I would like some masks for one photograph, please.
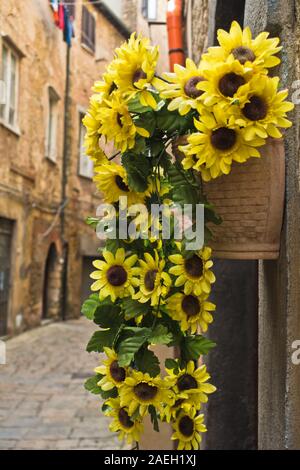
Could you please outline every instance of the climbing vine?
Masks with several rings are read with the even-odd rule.
[[[268,137],[281,138],[280,128],[290,127],[286,114],[294,106],[285,100],[288,91],[278,91],[279,79],[268,75],[269,68],[278,65],[279,40],[262,33],[253,40],[249,28],[242,30],[234,21],[229,32],[218,30],[219,47],[210,48],[198,65],[188,58],[185,66],[175,65],[174,73],[166,73],[159,77],[156,72],[158,48],[150,45],[149,40],[133,34],[128,41],[118,48],[101,81],[95,83],[89,109],[84,119],[86,130],[86,152],[94,162],[94,180],[106,206],[105,215],[88,218],[87,223],[99,232],[101,228],[107,236],[105,245],[99,248],[99,258],[93,262],[91,296],[83,303],[82,312],[99,327],[87,344],[87,351],[103,352],[105,357],[85,385],[89,391],[102,397],[104,414],[112,418],[110,430],[129,443],[138,442],[141,435],[145,416],[150,415],[154,430],[159,431],[159,421],[170,422],[174,430],[172,438],[178,442],[178,449],[197,449],[206,430],[201,406],[216,389],[209,381],[210,377],[205,365],[199,363],[200,357],[209,353],[216,344],[205,336],[216,309],[209,297],[215,280],[210,242],[212,225],[222,221],[204,195],[202,183],[229,173],[233,164],[245,163],[250,157],[260,157],[259,148],[265,144]],[[185,218],[180,211],[188,204],[195,209],[199,204],[204,210],[201,227],[195,211]],[[170,346],[169,356],[162,365],[156,354],[156,345]],[[108,141],[113,143],[116,152],[108,158],[105,151]],[[197,238],[204,226],[204,242],[197,246]],[[164,233],[164,219],[169,221],[168,237]],[[154,215],[152,208],[160,206],[162,210]],[[175,346],[178,358],[172,354]]]

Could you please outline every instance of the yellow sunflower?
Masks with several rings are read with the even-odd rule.
[[[117,86],[114,80],[115,80],[115,74],[113,68],[114,61],[107,67],[107,72],[103,74],[102,79],[103,80],[97,81],[93,85],[92,90],[97,94],[99,102],[103,102],[105,100],[109,100],[114,92],[117,90]]]
[[[138,442],[143,431],[143,425],[140,419],[131,420],[127,407],[121,407],[120,402],[120,398],[112,398],[104,402],[109,408],[104,412],[106,416],[112,417],[114,418],[112,422],[109,426],[110,432],[117,432],[119,440],[124,440],[130,445],[134,442]]]
[[[90,101],[90,104],[87,112],[82,122],[86,128],[86,132],[84,140],[85,153],[97,164],[108,160],[104,152],[101,148],[99,144],[99,140],[100,136],[99,133],[99,129],[101,125],[101,121],[98,117],[99,102],[96,96],[93,96]]]
[[[128,407],[128,412],[130,416],[138,410],[141,417],[145,416],[148,410],[149,405],[153,405],[156,409],[161,410],[164,404],[172,403],[174,400],[174,394],[168,387],[165,381],[163,381],[158,375],[154,378],[147,373],[143,373],[138,371],[132,370],[131,375],[125,379],[125,382],[119,390],[121,406]]]
[[[184,67],[178,64],[175,64],[174,69],[174,73],[164,73],[163,77],[168,83],[161,81],[155,83],[160,92],[162,98],[171,100],[168,106],[169,111],[178,110],[180,115],[185,115],[192,109],[197,109],[199,113],[203,106],[200,100],[200,97],[203,91],[199,90],[197,86],[203,79],[202,70],[190,59],[186,59],[186,66]]]
[[[199,99],[202,101],[205,107],[212,106],[218,103],[221,106],[227,108],[233,103],[237,102],[241,104],[247,100],[249,85],[248,83],[252,76],[252,70],[241,65],[239,61],[229,58],[227,62],[220,63],[210,67],[205,68],[203,71],[204,80],[199,83],[198,87],[202,92]]]
[[[194,118],[194,125],[199,132],[191,134],[187,137],[188,145],[178,147],[187,156],[183,159],[182,164],[185,169],[193,168],[201,172],[201,176],[205,182],[225,174],[229,174],[231,170],[232,162],[242,163],[246,161],[251,157],[260,157],[260,154],[256,147],[264,145],[265,141],[263,138],[256,136],[250,141],[246,141],[246,130],[237,126],[234,115],[229,115],[216,105],[213,109],[213,113],[205,110],[198,120]]]
[[[152,47],[148,38],[144,38],[139,35],[137,38],[134,32],[128,41],[124,43],[121,47],[116,49],[116,57],[112,64],[112,68],[114,72],[114,82],[123,94],[130,99],[138,95],[140,102],[143,106],[149,106],[156,110],[157,105],[156,101],[150,91],[154,80],[155,71],[158,58],[158,47]]]
[[[276,66],[280,63],[280,59],[274,55],[280,51],[282,47],[278,47],[279,42],[279,38],[268,38],[269,34],[268,32],[262,32],[253,40],[250,28],[246,27],[243,31],[236,21],[233,20],[229,33],[221,29],[218,30],[217,36],[220,46],[209,48],[207,53],[203,55],[203,59],[210,62],[223,61],[229,58],[233,58],[237,60],[243,65],[250,67],[255,71],[260,71],[264,72],[264,69]]]
[[[176,287],[184,286],[184,294],[188,295],[193,294],[197,296],[209,294],[211,290],[211,284],[215,282],[215,277],[213,273],[210,269],[213,265],[213,261],[211,259],[211,248],[206,246],[188,258],[185,258],[180,254],[169,255],[169,260],[176,266],[172,266],[169,270],[169,273],[175,275],[177,278],[175,282]]]
[[[143,128],[135,126],[131,116],[128,110],[128,107],[121,94],[116,92],[112,95],[110,100],[104,100],[105,105],[99,107],[97,117],[102,122],[98,132],[106,137],[107,140],[114,142],[115,147],[121,151],[122,153],[129,149],[133,148],[135,144],[135,138],[137,133],[144,137],[149,137],[149,132]]]
[[[284,101],[288,95],[288,90],[283,90],[278,92],[279,78],[275,77],[271,78],[263,75],[253,77],[250,83],[250,89],[247,101],[241,108],[237,106],[238,114],[235,120],[236,124],[245,128],[245,138],[248,142],[257,137],[264,138],[271,137],[278,138],[283,137],[278,127],[287,128],[292,125],[291,121],[286,119],[286,113],[294,108],[293,102]]]
[[[91,287],[91,291],[99,291],[99,295],[100,301],[109,296],[113,302],[118,298],[122,298],[128,296],[132,296],[134,293],[134,286],[137,286],[139,282],[135,276],[137,268],[133,267],[137,259],[137,254],[132,255],[127,258],[125,256],[125,250],[122,248],[118,248],[115,255],[106,249],[102,252],[104,260],[94,260],[93,265],[97,270],[91,273],[90,277],[95,280]]]
[[[96,175],[94,176],[94,180],[98,189],[103,193],[104,202],[111,203],[118,202],[121,196],[126,196],[128,205],[129,207],[133,204],[143,204],[146,193],[139,193],[130,190],[127,184],[127,174],[125,169],[122,165],[112,162],[107,162],[95,168]]]
[[[191,408],[189,411],[182,411],[178,416],[173,426],[174,432],[171,438],[173,440],[178,440],[178,445],[177,450],[195,450],[199,449],[201,440],[202,440],[201,433],[208,431],[204,423],[204,414],[196,415],[196,409]]]
[[[160,418],[168,423],[172,420],[176,419],[176,417],[180,411],[188,411],[192,408],[194,407],[194,400],[187,396],[186,398],[177,398],[174,402],[164,406],[162,410],[160,412]]]
[[[118,357],[115,351],[107,347],[103,348],[108,359],[103,360],[103,365],[99,366],[94,369],[95,373],[103,375],[103,376],[97,385],[101,387],[101,389],[105,391],[110,390],[115,387],[119,387],[123,384],[126,377],[127,373],[125,368],[119,366],[118,361]]]
[[[211,377],[207,372],[206,365],[202,365],[196,369],[194,361],[189,361],[185,369],[179,369],[174,374],[174,369],[166,369],[168,376],[165,377],[165,381],[168,385],[168,386],[174,390],[177,399],[184,398],[190,399],[190,403],[197,409],[200,409],[201,403],[205,403],[208,401],[207,394],[210,394],[216,391],[216,387],[211,384],[205,382]]]
[[[211,312],[215,311],[216,305],[208,301],[204,298],[190,294],[186,296],[184,293],[178,292],[167,299],[167,307],[168,313],[173,320],[179,321],[182,331],[190,330],[192,334],[196,333],[200,326],[201,332],[206,332],[209,324],[213,322],[213,318]]]
[[[164,272],[165,264],[165,260],[159,259],[159,255],[155,249],[153,258],[149,253],[144,253],[144,260],[139,260],[140,268],[140,278],[139,291],[132,297],[142,303],[145,303],[150,300],[153,307],[163,300],[159,297],[165,297],[172,283],[171,279],[168,273]]]

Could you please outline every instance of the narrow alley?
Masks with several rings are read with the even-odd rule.
[[[7,341],[7,365],[0,365],[0,449],[119,449],[123,447],[118,439],[108,431],[109,420],[100,413],[100,398],[85,391],[83,384],[87,377],[93,374],[93,360],[96,367],[98,360],[97,355],[88,354],[84,348],[95,326],[90,324],[85,318],[61,323],[53,323],[27,332]]]

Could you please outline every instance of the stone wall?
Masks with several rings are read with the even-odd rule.
[[[207,48],[208,44],[208,36],[209,14],[209,3],[213,3],[208,0],[190,0],[191,4],[191,17],[192,19],[190,29],[191,27],[191,33],[192,41],[191,48],[193,60],[197,63],[200,61],[201,55]]]
[[[299,124],[299,104],[296,104],[294,112],[289,115],[295,125],[285,132],[286,180],[285,214],[282,232],[280,258],[276,261],[260,261],[259,310],[259,425],[259,448],[264,449],[300,449],[300,366],[292,363],[291,357],[293,352],[292,343],[300,337],[300,209],[299,165],[300,157]],[[295,89],[293,85],[295,81],[300,79],[299,61],[300,37],[300,0],[263,0],[246,0],[245,22],[256,32],[266,29],[276,36],[280,37],[283,48],[281,52],[281,64],[276,72],[280,75],[282,86],[288,88],[291,95]]]
[[[42,0],[29,0],[25,2],[8,0],[0,3],[0,21],[1,27],[0,52],[3,40],[12,42],[20,53],[18,109],[18,129],[14,132],[0,123],[0,216],[15,221],[11,269],[11,283],[9,307],[8,333],[17,332],[16,320],[21,329],[38,325],[42,318],[45,265],[50,245],[55,243],[58,263],[61,252],[58,210],[61,202],[61,176],[63,149],[64,102],[66,69],[66,44],[63,40],[61,31],[55,26],[49,2]],[[68,141],[68,181],[66,215],[66,238],[69,245],[68,290],[68,304],[66,316],[80,316],[81,272],[82,268],[81,237],[88,237],[94,250],[92,255],[96,255],[95,235],[83,222],[88,215],[93,215],[100,199],[91,180],[78,176],[79,150],[79,112],[87,109],[93,81],[100,78],[106,64],[112,57],[114,48],[124,41],[124,37],[115,28],[97,9],[88,5],[96,20],[96,53],[92,53],[81,45],[81,8],[76,8],[75,28],[76,36],[72,41],[71,56],[71,96],[69,114]],[[50,85],[58,95],[57,158],[55,163],[44,157],[48,111],[48,91]],[[56,307],[56,313],[52,308],[52,316],[57,317],[60,311]],[[60,269],[57,263],[57,278]]]

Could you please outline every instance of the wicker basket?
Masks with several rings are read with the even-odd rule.
[[[207,196],[209,201],[214,204],[217,212],[223,218],[223,222],[220,226],[213,225],[209,226],[213,233],[213,239],[209,244],[213,247],[215,257],[231,259],[275,259],[279,256],[280,236],[282,224],[284,199],[285,177],[284,145],[282,139],[268,139],[267,143],[261,150],[261,159],[252,158],[244,164],[234,163],[231,173],[223,176],[204,184],[204,192]]]

